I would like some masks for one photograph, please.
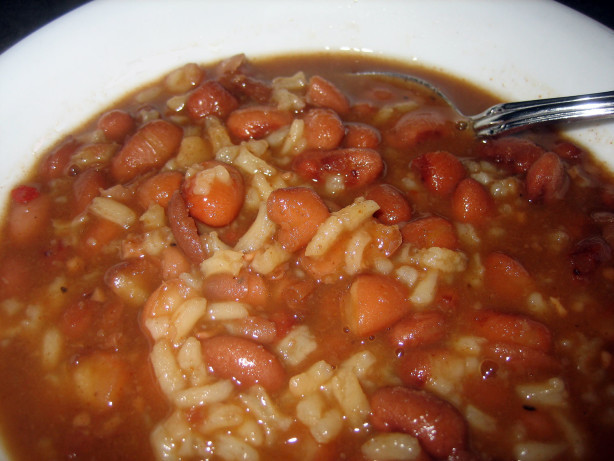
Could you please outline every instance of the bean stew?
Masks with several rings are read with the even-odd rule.
[[[421,76],[443,87],[468,114],[496,102],[492,96],[453,78],[401,63],[356,54],[328,54],[254,59],[239,55],[208,65],[189,63],[130,95],[51,149],[10,195],[0,246],[0,419],[6,444],[14,459],[291,460],[562,460],[607,459],[614,434],[614,261],[614,181],[587,151],[548,128],[486,140],[478,138],[445,103],[421,87],[356,73],[367,70],[395,70]]]

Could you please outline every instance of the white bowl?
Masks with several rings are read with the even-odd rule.
[[[506,100],[515,100],[612,90],[614,70],[614,32],[560,4],[544,0],[520,0],[504,2],[489,2],[481,0],[382,1],[368,0],[315,0],[295,2],[234,0],[156,2],[99,0],[84,6],[44,27],[0,56],[0,191],[1,198],[22,178],[37,157],[60,138],[137,86],[155,79],[171,69],[189,61],[207,62],[242,52],[252,57],[297,51],[356,51],[404,59],[453,74],[478,85]],[[610,121],[569,129],[570,137],[589,148],[610,166],[614,167],[614,122]]]

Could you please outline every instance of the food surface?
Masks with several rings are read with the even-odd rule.
[[[584,149],[545,129],[487,140],[476,138],[460,116],[426,89],[382,77],[356,74],[365,70],[396,70],[420,75],[444,87],[468,114],[492,104],[492,97],[450,78],[388,61],[352,54],[284,57],[251,61],[241,55],[210,65],[187,64],[132,95],[50,150],[29,177],[11,192],[0,249],[0,416],[7,445],[16,459],[426,460],[431,459],[538,460],[607,459],[614,433],[614,319],[612,246],[614,242],[614,183]]]

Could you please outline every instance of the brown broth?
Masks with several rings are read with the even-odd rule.
[[[293,186],[309,186],[321,196],[332,213],[349,205],[375,184],[389,184],[404,192],[412,207],[412,221],[425,216],[441,216],[455,224],[455,232],[467,231],[453,250],[466,256],[464,269],[439,272],[431,302],[413,305],[406,315],[363,337],[351,332],[346,306],[349,289],[360,274],[379,273],[398,282],[397,269],[409,267],[420,250],[406,242],[409,259],[403,259],[396,247],[390,260],[395,271],[379,269],[375,262],[383,250],[369,247],[359,272],[349,274],[340,268],[322,276],[311,276],[302,249],[262,278],[268,290],[266,304],[247,306],[251,315],[275,323],[277,338],[264,346],[271,351],[292,327],[306,326],[318,347],[298,364],[282,362],[289,379],[323,359],[337,372],[357,352],[368,351],[376,362],[360,385],[368,400],[382,387],[420,388],[454,406],[463,420],[473,413],[466,444],[452,453],[482,459],[511,459],[522,442],[533,443],[533,450],[552,450],[552,459],[605,459],[614,433],[612,344],[614,327],[611,293],[614,274],[611,256],[587,249],[590,271],[579,274],[571,262],[581,240],[598,236],[606,254],[612,243],[613,186],[588,154],[563,161],[571,183],[562,200],[527,200],[526,172],[509,171],[499,156],[489,158],[481,153],[485,144],[468,130],[453,129],[397,148],[387,137],[403,114],[397,114],[377,125],[384,139],[377,149],[386,167],[373,183],[331,192],[326,181],[301,180],[274,152],[262,156],[279,171],[269,176]],[[0,254],[0,416],[8,450],[15,459],[155,459],[150,436],[175,409],[157,378],[149,355],[160,339],[153,338],[144,303],[165,279],[161,273],[162,255],[150,254],[122,258],[122,241],[137,242],[149,231],[141,221],[122,229],[89,212],[76,213],[75,182],[85,170],[73,166],[51,180],[37,167],[21,184],[32,185],[53,201],[47,228],[20,244],[5,223]],[[302,72],[326,78],[349,97],[352,107],[342,121],[373,124],[374,114],[389,103],[419,98],[431,112],[444,113],[452,127],[457,117],[436,100],[402,87],[351,75],[364,70],[392,70],[410,73],[429,80],[451,96],[465,113],[477,113],[497,100],[465,82],[425,69],[363,55],[308,55],[255,60],[242,64],[241,73],[269,85],[273,78]],[[252,444],[262,459],[367,459],[362,446],[376,433],[371,414],[358,429],[343,420],[343,429],[329,443],[315,443],[308,426],[296,418],[298,398],[284,389],[269,392],[280,412],[291,419],[290,425],[272,430],[271,443]],[[493,215],[469,226],[456,218],[451,197],[425,191],[421,176],[409,167],[414,160],[434,151],[449,151],[461,160],[467,173],[486,181],[496,207]],[[184,109],[173,113],[166,104],[173,95],[161,80],[139,93],[160,89],[154,99],[144,102],[133,94],[111,107],[120,107],[138,121],[154,112],[211,143],[202,121],[190,119]],[[530,287],[517,298],[498,286],[484,288],[483,263],[494,251],[518,260],[530,275]],[[390,337],[399,321],[415,313],[436,312],[446,325],[441,337],[413,347],[393,345]],[[485,310],[543,324],[551,344],[546,348],[529,332],[513,339],[506,336],[512,327],[497,325],[489,332],[500,339],[482,337],[476,319]],[[108,159],[95,164],[106,183],[102,191],[141,215],[147,210],[138,202],[137,192],[146,178],[163,167],[156,166],[114,189]],[[198,222],[201,235],[214,230],[231,248],[252,224],[258,210],[244,205],[241,215],[229,225],[215,229]],[[518,389],[531,386],[556,394],[559,381],[565,386],[561,399],[549,404],[522,398]],[[201,319],[192,329],[195,339],[227,334],[229,323]],[[559,135],[545,128],[523,135],[547,152],[558,149]],[[111,144],[96,127],[98,116],[73,136],[83,146],[89,143]],[[196,428],[208,418],[215,406],[200,405],[179,411]],[[232,394],[227,403],[240,406],[241,392],[250,393],[235,375]],[[227,432],[235,435],[234,425],[201,436],[213,445]],[[299,302],[290,302],[288,288],[306,289],[302,281],[311,287]],[[90,245],[91,239],[105,231],[112,233],[103,249]],[[382,226],[372,218],[365,226],[371,239]],[[358,236],[347,231],[334,244],[337,249]],[[256,105],[244,92],[235,88],[240,105]],[[344,407],[328,393],[321,397],[336,410]],[[205,65],[206,79],[215,78],[217,67]],[[421,442],[421,457],[436,456]],[[203,278],[196,264],[190,265],[192,277]],[[431,269],[419,265],[418,281]],[[392,226],[400,237],[405,221]],[[108,269],[123,264],[118,277]],[[407,297],[415,293],[416,283],[408,285]],[[165,247],[184,249],[171,239]],[[325,258],[335,262],[334,248]],[[10,203],[5,221],[13,219]],[[184,459],[198,458],[192,450]],[[243,173],[247,185],[253,176]],[[370,111],[356,109],[366,103]],[[132,286],[121,277],[136,280]],[[596,221],[594,212],[606,217]]]

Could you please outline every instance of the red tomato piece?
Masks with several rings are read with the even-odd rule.
[[[32,186],[25,185],[21,185],[14,188],[11,192],[11,196],[13,200],[17,203],[22,204],[26,204],[41,195],[38,189]]]

